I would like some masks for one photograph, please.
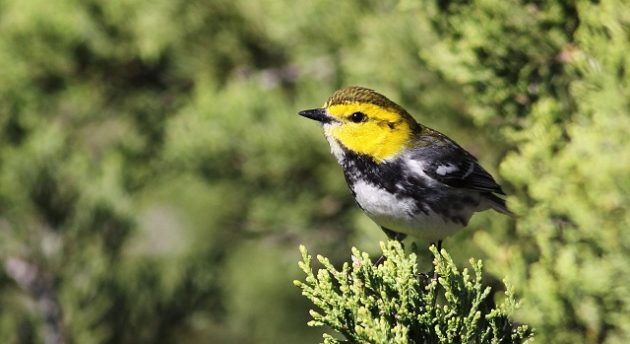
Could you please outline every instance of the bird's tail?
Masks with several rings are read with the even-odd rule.
[[[510,216],[514,216],[514,213],[509,210],[504,199],[492,193],[487,192],[489,193],[484,193],[485,198],[491,208],[499,212]]]

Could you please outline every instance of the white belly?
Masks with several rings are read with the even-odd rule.
[[[440,240],[462,228],[461,224],[449,221],[442,216],[431,211],[426,213],[418,210],[416,206],[416,201],[411,198],[400,198],[384,189],[377,187],[372,184],[362,181],[358,181],[352,186],[357,202],[371,219],[379,225],[395,232],[407,234],[428,243]]]

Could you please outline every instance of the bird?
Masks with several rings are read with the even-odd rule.
[[[329,97],[322,107],[299,111],[298,114],[320,123],[333,155],[341,167],[348,186],[356,202],[366,215],[382,228],[388,238],[401,241],[410,236],[420,242],[436,245],[439,253],[444,238],[464,229],[474,213],[492,209],[503,214],[512,215],[503,197],[504,192],[499,184],[479,163],[477,158],[447,136],[418,122],[402,107],[374,90],[357,85],[337,90]]]

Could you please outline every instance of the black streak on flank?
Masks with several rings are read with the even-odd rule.
[[[379,187],[395,195],[398,199],[410,198],[415,201],[416,208],[410,216],[412,216],[419,212],[428,213],[430,209],[421,201],[426,197],[436,197],[433,192],[422,179],[416,177],[404,171],[401,164],[393,162],[376,163],[373,159],[366,155],[358,154],[345,150],[345,158],[343,162],[343,168],[345,177],[348,184],[355,197],[352,187],[357,181],[362,180],[368,183]]]
[[[352,186],[360,180],[379,187],[395,195],[399,199],[414,199],[415,207],[409,215],[414,216],[421,212],[428,216],[431,211],[450,221],[458,223],[465,226],[468,221],[470,208],[476,208],[480,202],[466,194],[454,193],[450,186],[444,185],[443,187],[429,186],[427,180],[406,168],[406,164],[398,160],[387,162],[377,163],[368,156],[352,152],[344,148],[345,158],[342,164],[346,181],[356,199]]]

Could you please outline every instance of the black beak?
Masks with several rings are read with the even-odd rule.
[[[318,109],[314,109],[304,110],[299,112],[299,115],[318,121],[322,123],[327,123],[331,121],[331,118],[326,114],[326,110],[322,108],[316,108]]]

